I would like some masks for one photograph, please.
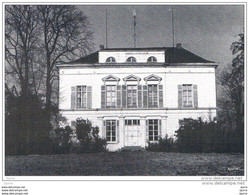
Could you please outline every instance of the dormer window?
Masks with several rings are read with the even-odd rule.
[[[147,61],[148,62],[157,62],[157,61],[156,57],[152,56],[148,58]]]
[[[106,60],[107,63],[112,63],[116,62],[115,58],[113,57],[108,57]]]
[[[126,62],[136,62],[136,58],[134,57],[131,57],[127,58]]]

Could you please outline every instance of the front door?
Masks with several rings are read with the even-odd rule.
[[[125,146],[140,146],[140,142],[141,132],[140,120],[134,119],[136,120],[127,119],[129,120],[125,120],[124,132],[125,134]]]

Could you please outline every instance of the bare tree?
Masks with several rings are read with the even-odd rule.
[[[32,85],[34,81],[31,76],[31,72],[35,69],[34,58],[36,50],[37,51],[39,39],[38,32],[38,14],[35,6],[23,5],[11,5],[5,7],[6,13],[5,38],[5,48],[6,76],[10,75],[13,79],[12,81],[20,88],[22,94],[25,95],[33,90]]]
[[[51,109],[51,104],[52,100],[53,88],[55,86],[58,79],[58,71],[56,67],[56,63],[60,61],[64,61],[71,60],[76,57],[85,55],[92,47],[92,33],[88,19],[76,6],[60,5],[42,5],[37,7],[41,15],[40,19],[41,27],[42,47],[44,50],[44,60],[46,76],[46,108],[49,112]]]

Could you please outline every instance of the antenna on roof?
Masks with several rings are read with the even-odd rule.
[[[107,8],[106,9],[106,48],[108,48],[108,36],[107,32],[108,33],[107,29],[108,23],[108,19],[107,21],[108,17]]]
[[[134,48],[136,48],[136,12],[134,9],[133,11],[134,25]]]
[[[175,39],[174,30],[174,8],[170,8],[172,9],[168,9],[171,11],[172,15],[172,37],[173,45],[173,49],[175,47],[175,43],[173,42],[175,42],[174,37]]]

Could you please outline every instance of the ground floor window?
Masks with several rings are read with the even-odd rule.
[[[117,121],[115,120],[106,120],[106,138],[108,142],[115,142],[117,139]]]
[[[149,136],[149,141],[158,141],[159,136],[160,120],[158,119],[149,119],[147,122],[148,126]]]

